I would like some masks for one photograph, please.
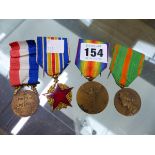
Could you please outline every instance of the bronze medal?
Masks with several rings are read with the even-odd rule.
[[[30,116],[36,112],[39,106],[39,98],[37,94],[33,91],[29,90],[20,90],[22,91],[17,91],[19,92],[15,94],[12,101],[12,107],[13,111],[17,116],[24,117]]]
[[[114,104],[118,112],[126,116],[131,116],[137,113],[140,109],[141,105],[141,101],[140,97],[136,91],[132,89],[128,88],[124,88],[120,90],[116,93],[114,100]]]
[[[104,86],[97,82],[91,81],[88,82],[82,85],[79,89],[77,93],[77,102],[80,108],[85,112],[91,114],[95,114],[99,113],[104,110],[108,103],[109,98],[108,93]]]

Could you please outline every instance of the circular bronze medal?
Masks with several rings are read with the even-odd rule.
[[[80,108],[85,112],[91,114],[95,114],[99,113],[104,110],[108,103],[109,98],[108,93],[104,86],[97,82],[91,81],[89,82],[88,82],[82,85],[79,89],[77,93],[77,102]]]
[[[12,107],[13,111],[17,116],[24,117],[30,116],[35,113],[38,108],[39,104],[39,99],[38,95],[34,92],[30,90],[22,90],[20,91],[16,94],[14,96],[12,102]]]
[[[126,116],[130,116],[136,114],[140,109],[141,105],[141,101],[140,97],[136,91],[132,89],[128,88],[124,88],[120,90],[116,93],[114,100],[114,104],[118,112]]]

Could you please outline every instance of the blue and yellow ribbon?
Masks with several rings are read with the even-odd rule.
[[[64,69],[68,66],[69,62],[69,56],[68,43],[67,38],[53,37],[37,37],[38,53],[37,60],[38,64],[42,67],[47,74],[48,75],[53,77],[53,76],[61,74]],[[48,51],[47,50],[47,41],[49,40],[64,40],[64,49],[63,53],[52,53]]]

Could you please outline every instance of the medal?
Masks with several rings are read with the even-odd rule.
[[[72,88],[70,88],[66,85],[64,84],[58,83],[56,87],[54,85],[50,87],[50,88],[47,93],[49,95],[46,95],[49,103],[53,108],[54,109],[58,108],[56,109],[61,110],[63,108],[67,108],[67,106],[71,106],[71,103],[70,105],[72,98],[72,91],[71,93]]]
[[[39,100],[38,93],[36,89],[36,85],[39,83],[38,80],[38,66],[36,62],[36,45],[34,40],[26,40],[28,41],[23,41],[10,43],[11,50],[10,51],[10,84],[14,87],[15,87],[14,95],[11,103],[13,112],[18,116],[23,117],[25,117],[30,116],[36,112],[39,106]],[[26,87],[31,87],[31,89],[27,91]]]
[[[124,115],[129,116],[136,114],[139,110],[141,106],[141,101],[140,97],[137,92],[132,89],[128,88],[124,88],[124,87],[128,87],[136,78],[136,77],[140,75],[143,67],[144,59],[144,54],[138,52],[130,48],[125,47],[120,45],[115,45],[114,51],[112,59],[110,66],[110,74],[111,72],[113,76],[117,85],[121,87],[122,89],[117,92],[115,96],[114,103],[116,108],[118,112]]]
[[[104,86],[97,82],[93,81],[89,82],[88,82],[82,85],[79,89],[77,93],[77,101],[80,108],[85,112],[91,114],[95,114],[100,112],[104,110],[107,105],[108,101],[108,94]]]
[[[12,102],[12,106],[13,112],[17,115],[21,117],[25,117],[30,116],[37,111],[39,104],[39,99],[37,95],[38,94],[33,91],[29,90],[22,91],[24,90],[21,91],[14,95]]]
[[[124,115],[129,116],[136,114],[140,109],[141,105],[141,101],[140,97],[137,92],[132,89],[128,88],[124,88],[120,90],[116,93],[114,100],[114,104],[118,112]]]
[[[53,79],[54,77],[54,85],[52,85],[49,89],[46,94],[42,94],[45,95],[47,98],[48,102],[51,106],[52,110],[56,110],[54,109],[60,110],[63,108],[68,108],[66,107],[71,106],[72,94],[71,89],[72,91],[72,86],[71,88],[64,84],[60,83],[58,83],[58,78],[59,76],[68,65],[70,61],[69,58],[69,52],[67,38],[47,37],[37,37],[38,52],[37,53],[37,61],[39,65],[43,68],[43,70],[47,75],[52,77]]]
[[[75,64],[78,68],[83,76],[88,80],[88,82],[82,85],[79,89],[77,93],[77,102],[80,108],[85,112],[91,114],[95,114],[99,113],[104,110],[108,103],[109,98],[108,93],[105,87],[99,83],[92,80],[94,79],[107,67],[108,55],[107,56],[108,50],[108,43],[106,43],[94,40],[87,40],[79,39],[79,40]]]

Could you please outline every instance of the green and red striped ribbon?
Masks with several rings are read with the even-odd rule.
[[[111,72],[118,86],[119,85],[121,87],[128,87],[136,78],[136,77],[140,75],[142,70],[144,61],[145,55],[136,51],[131,48],[126,47],[118,44],[116,44],[114,48],[112,60],[110,66],[110,74]]]

